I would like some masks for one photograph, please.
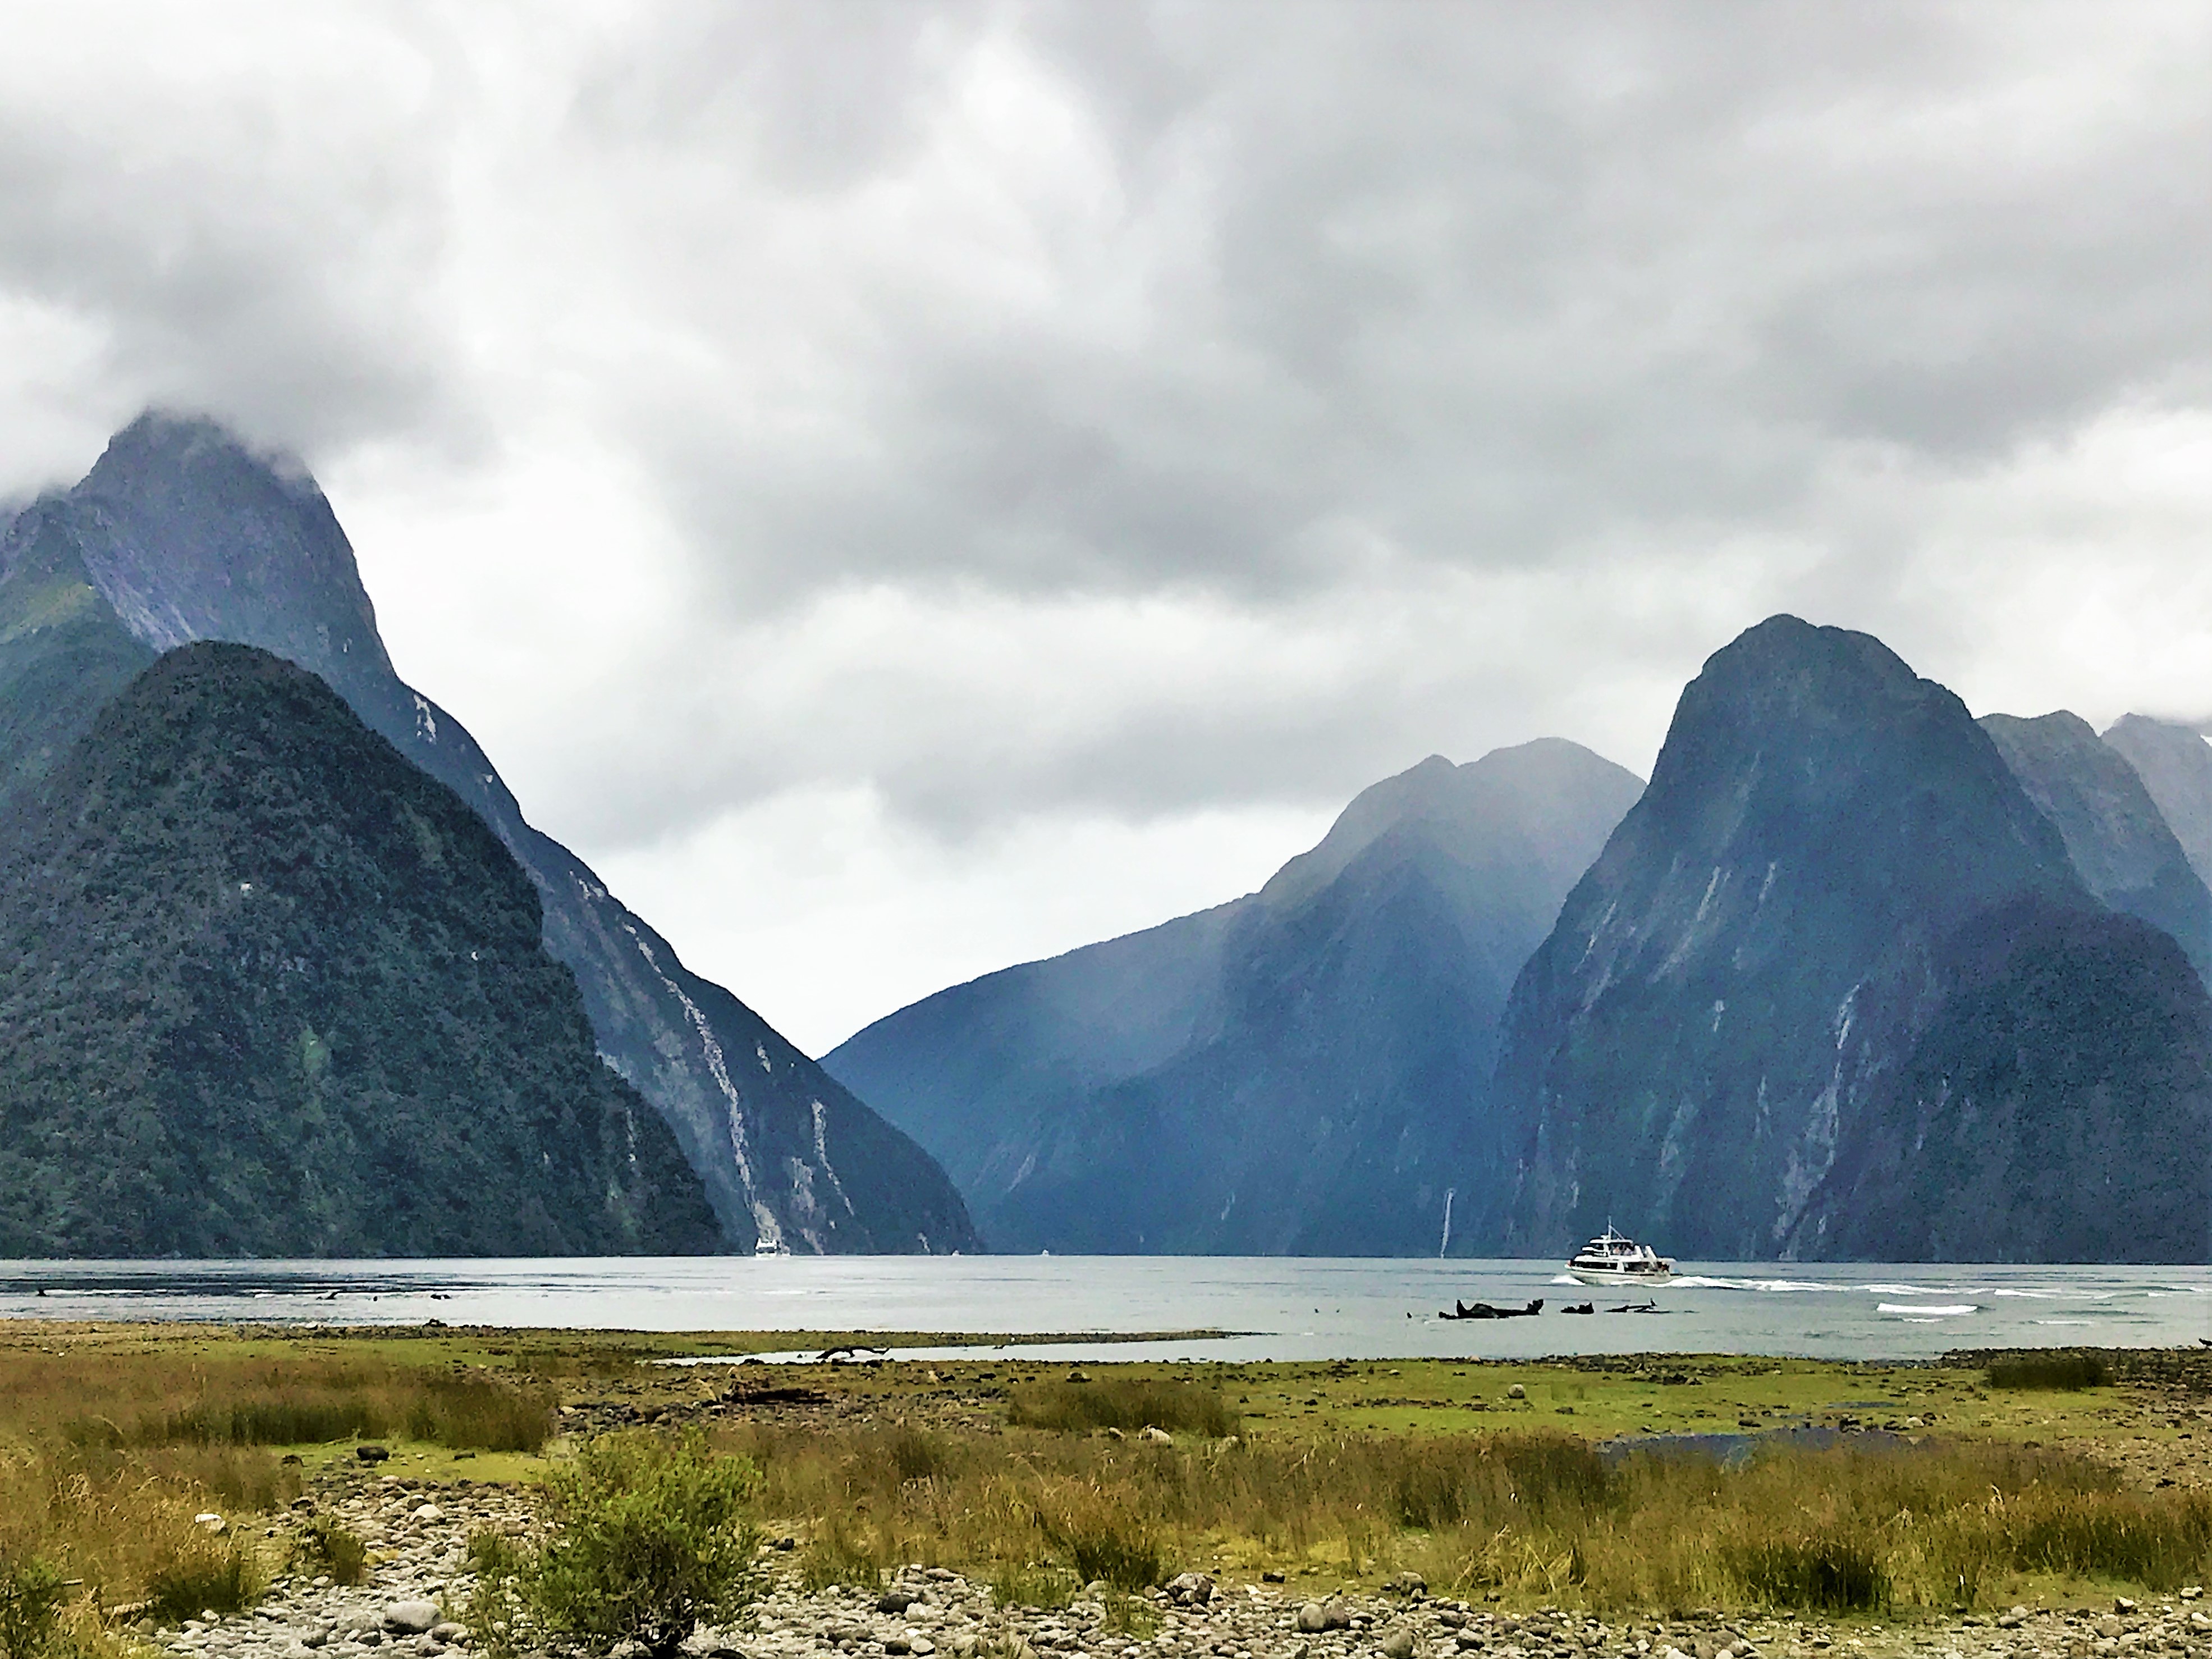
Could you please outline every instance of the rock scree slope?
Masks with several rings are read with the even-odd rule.
[[[957,986],[878,1021],[832,1053],[824,1063],[937,1153],[954,1174],[991,1243],[1009,1249],[1167,1253],[1432,1254],[1447,1243],[1449,1206],[1468,1204],[1493,1172],[1482,1133],[1498,1019],[1519,967],[1548,930],[1560,901],[1642,787],[1635,775],[1574,744],[1547,738],[1457,766],[1435,757],[1362,793],[1313,850],[1285,866],[1259,893],[1164,926]]]
[[[663,938],[618,902],[580,859],[530,826],[488,758],[457,720],[398,679],[384,649],[344,532],[314,481],[293,462],[255,453],[213,422],[149,413],[117,434],[84,481],[27,507],[0,545],[0,589],[22,564],[60,569],[42,603],[84,619],[86,636],[42,648],[75,655],[92,671],[79,701],[90,702],[133,655],[210,639],[259,646],[319,675],[410,761],[459,793],[510,848],[540,892],[546,950],[574,972],[600,1052],[660,1112],[705,1185],[728,1244],[743,1250],[764,1239],[799,1251],[948,1251],[979,1245],[958,1194],[937,1164],[724,988],[688,972]],[[51,684],[67,667],[52,661],[18,671],[25,685]],[[16,743],[33,772],[52,744],[27,732]],[[0,720],[33,721],[0,684],[9,707]]]
[[[714,1249],[720,1235],[702,1187],[657,1114],[599,1058],[572,975],[543,951],[537,891],[490,829],[450,790],[410,764],[313,675],[252,647],[200,643],[167,653],[108,702],[58,763],[13,799],[0,822],[0,1252],[13,1255],[353,1256],[672,1253]]]
[[[1718,651],[1684,692],[1649,787],[1572,894],[1512,992],[1496,1080],[1502,1157],[1514,1170],[1498,1213],[1479,1224],[1493,1249],[1540,1255],[1565,1249],[1611,1219],[1682,1255],[1732,1261],[1862,1254],[1879,1237],[1893,1258],[2036,1259],[2097,1239],[2130,1258],[2203,1259],[2205,1209],[2168,1201],[2170,1158],[2207,1168],[2201,1050],[2209,1008],[2185,955],[2157,929],[2106,909],[2078,878],[2064,842],[1955,695],[1914,672],[1873,637],[1776,617]],[[2033,1224],[1967,1203],[1949,1220],[1926,1212],[1990,1188],[1960,1162],[1942,1173],[1919,1156],[1939,1140],[1966,1154],[1980,1134],[1996,1166],[2084,1158],[2037,1188]],[[2116,1162],[2106,1153],[2136,1137],[2162,1161]],[[1875,1179],[1893,1156],[1910,1178]],[[1909,1121],[1912,1138],[1880,1151]]]

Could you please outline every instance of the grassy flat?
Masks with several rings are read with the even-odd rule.
[[[1292,1364],[1048,1363],[989,1335],[788,1332],[654,1334],[432,1328],[293,1330],[252,1325],[0,1325],[0,1437],[62,1473],[75,1466],[149,1504],[131,1539],[95,1535],[57,1510],[49,1547],[94,1579],[151,1579],[136,1535],[185,1534],[196,1509],[277,1512],[302,1486],[390,1477],[426,1485],[532,1482],[583,1437],[629,1428],[696,1429],[767,1470],[764,1522],[798,1538],[812,1581],[851,1583],[910,1559],[1001,1577],[1025,1600],[1072,1593],[1082,1550],[1314,1588],[1364,1587],[1408,1567],[1462,1595],[1512,1605],[1723,1606],[1775,1602],[1836,1551],[1879,1564],[1893,1601],[1927,1611],[2029,1600],[2087,1607],[2116,1590],[2172,1589],[2211,1571],[2212,1358],[2114,1355],[2119,1382],[2081,1389],[1995,1388],[1983,1366],[1662,1355],[1510,1362],[1425,1359]],[[665,1364],[666,1359],[923,1346],[986,1348],[961,1359]],[[1622,1449],[1686,1446],[1768,1451],[1739,1476],[1697,1457],[1620,1462]],[[1833,1430],[1833,1450],[1806,1449],[1801,1429]],[[389,1458],[365,1465],[356,1449],[371,1435]]]

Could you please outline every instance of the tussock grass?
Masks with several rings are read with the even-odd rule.
[[[1993,1389],[2070,1391],[2109,1386],[2114,1380],[2111,1360],[2100,1354],[2083,1352],[2057,1351],[2040,1353],[2024,1353],[1992,1360],[1987,1368],[1988,1382]]]
[[[912,1560],[952,1566],[994,1583],[1003,1601],[1051,1606],[1097,1581],[1124,1595],[1221,1559],[1310,1564],[1336,1573],[1416,1568],[1437,1589],[1614,1610],[1760,1606],[1823,1613],[1973,1605],[2015,1595],[2024,1576],[2045,1575],[2169,1590],[2212,1572],[2212,1497],[2126,1491],[2104,1467],[2061,1452],[1975,1442],[1897,1447],[1778,1448],[1732,1469],[1701,1455],[1639,1453],[1609,1460],[1575,1437],[1546,1432],[1158,1447],[1051,1432],[931,1440],[927,1459],[897,1451],[910,1431],[885,1425],[800,1430],[754,1425],[727,1437],[763,1469],[763,1510],[806,1522],[812,1534],[801,1568],[809,1583],[876,1584],[883,1571]]]
[[[214,1538],[204,1536],[176,1552],[150,1575],[147,1586],[154,1613],[165,1620],[181,1620],[210,1610],[225,1615],[240,1611],[258,1599],[267,1588],[268,1573],[248,1544],[238,1538]]]
[[[1040,1382],[1016,1388],[1010,1397],[1009,1419],[1013,1425],[1067,1432],[1087,1432],[1107,1429],[1133,1432],[1149,1427],[1219,1439],[1237,1433],[1239,1418],[1218,1390],[1200,1384],[1167,1380],[1118,1377],[1096,1381]]]
[[[267,1364],[240,1376],[205,1376],[196,1397],[155,1405],[120,1419],[106,1413],[80,1413],[62,1423],[63,1437],[78,1447],[121,1449],[180,1446],[256,1446],[314,1443],[399,1434],[459,1449],[538,1452],[553,1435],[555,1400],[543,1386],[525,1388],[484,1373],[304,1368]]]
[[[300,1491],[298,1474],[271,1447],[398,1433],[459,1449],[508,1451],[541,1449],[554,1431],[555,1400],[544,1387],[457,1365],[405,1365],[373,1357],[299,1353],[276,1358],[153,1346],[137,1352],[111,1346],[49,1348],[43,1343],[0,1349],[0,1559],[46,1561],[70,1580],[73,1602],[56,1626],[65,1635],[104,1606],[149,1601],[157,1617],[184,1617],[244,1607],[259,1595],[275,1561],[264,1559],[243,1524],[215,1537],[194,1525],[194,1515],[210,1510],[237,1521],[283,1509]],[[362,1571],[361,1542],[342,1530],[306,1540],[336,1578]]]
[[[367,1576],[368,1552],[364,1539],[332,1516],[320,1514],[311,1518],[301,1531],[301,1541],[309,1557],[339,1585],[351,1586],[360,1584]]]

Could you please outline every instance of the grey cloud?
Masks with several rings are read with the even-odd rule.
[[[687,675],[642,659],[574,744],[564,728],[538,766],[552,820],[627,845],[805,782],[866,779],[908,819],[947,835],[1045,807],[1146,815],[1224,801],[1330,799],[1434,749],[1456,756],[1593,718],[1582,680],[1653,706],[1596,734],[1630,765],[1680,681],[1734,629],[1791,602],[1864,626],[1912,576],[1912,528],[1883,510],[1885,465],[1921,481],[1972,477],[2120,407],[2212,401],[2212,27],[2199,8],[1424,5],[791,3],[655,6],[570,32],[493,7],[475,34],[394,8],[391,39],[337,143],[280,119],[285,70],[156,107],[0,112],[0,286],[97,320],[108,343],[97,399],[205,406],[324,464],[397,440],[463,475],[549,405],[599,453],[635,465],[678,532]],[[1137,662],[1094,677],[1095,719],[1054,726],[1014,719],[1027,687],[959,679],[919,649],[884,669],[858,638],[805,698],[705,690],[664,748],[665,678],[701,679],[839,593],[889,588],[954,611],[1161,595],[1289,633],[1362,597],[1457,576],[1561,583],[1555,604],[1499,621],[1467,600],[1465,637],[1346,617],[1340,643],[1370,663],[1311,682],[1261,665],[1168,707]],[[545,688],[486,687],[485,736],[550,720]],[[1971,618],[1905,617],[1906,646],[1966,649]],[[1514,650],[1486,629],[1539,629],[1552,652]],[[1722,554],[1741,543],[1769,550],[1753,577]],[[487,551],[533,581],[538,549]]]
[[[1839,446],[1871,443],[1936,467],[1972,469],[2129,398],[2199,398],[2211,358],[2212,111],[2179,74],[2095,108],[2100,65],[2075,60],[2079,15],[2046,9],[1668,10],[1458,6],[1390,9],[1273,5],[1009,9],[997,27],[1078,92],[1078,114],[1107,141],[1124,208],[1103,258],[1141,262],[1178,201],[1202,204],[1176,257],[1145,277],[1147,315],[1137,344],[1063,316],[948,318],[887,295],[870,362],[872,462],[825,477],[741,457],[690,436],[647,450],[696,521],[735,604],[824,579],[970,579],[1024,591],[1133,591],[1178,583],[1267,602],[1361,576],[1331,552],[1330,526],[1352,523],[1419,560],[1496,567],[1555,565],[1620,525],[1796,527]],[[1097,267],[1072,260],[1053,272],[1076,300],[1101,280]],[[2024,88],[2031,76],[2053,82],[2048,125]],[[2177,30],[2176,52],[2205,60],[2203,28]]]
[[[439,156],[446,135],[404,94],[337,131],[301,131],[301,89],[276,72],[259,92],[173,81],[143,106],[132,107],[120,76],[116,103],[70,100],[64,92],[0,111],[0,288],[90,321],[102,335],[98,384],[76,389],[118,425],[147,404],[213,409],[257,440],[315,452],[458,419],[463,391],[454,369],[459,347],[436,313],[430,287],[446,227]]]

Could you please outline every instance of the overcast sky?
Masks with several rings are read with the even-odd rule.
[[[939,986],[1237,895],[1314,839],[1358,788],[1419,760],[1559,733],[1647,771],[1682,681],[1740,629],[1778,609],[1875,631],[1981,711],[2212,712],[2212,6],[1867,4],[175,4],[0,7],[0,496],[76,477],[142,404],[205,410],[308,459],[348,527],[400,671],[470,724],[538,823],[574,848],[686,955],[812,1050]]]

